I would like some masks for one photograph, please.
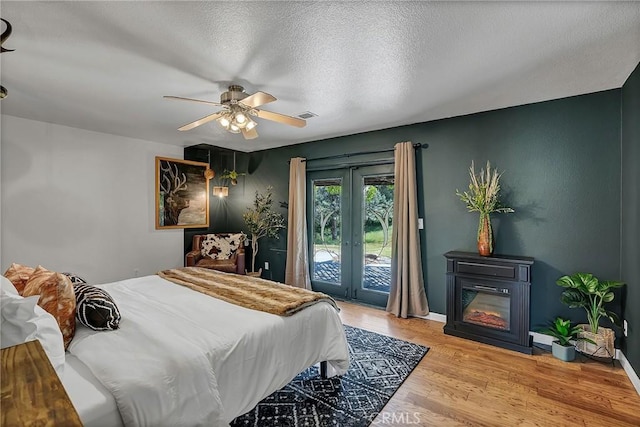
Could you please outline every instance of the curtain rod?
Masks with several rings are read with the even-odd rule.
[[[395,148],[388,149],[371,151],[368,151],[352,153],[348,153],[337,155],[322,157],[308,159],[304,159],[301,161],[305,162],[321,160],[325,160],[339,158],[349,157],[359,155],[376,154],[380,153],[391,152],[395,150]],[[428,144],[414,143],[413,146],[415,149],[422,148],[428,148]]]
[[[373,161],[365,161],[345,163],[332,164],[331,166],[325,166],[311,167],[306,169],[307,172],[321,171],[330,170],[342,169],[347,168],[358,168],[364,166],[393,165],[394,163],[394,157],[390,158],[380,159]]]

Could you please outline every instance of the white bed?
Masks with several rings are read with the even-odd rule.
[[[99,286],[108,291],[120,309],[122,319],[118,331],[98,332],[79,326],[68,350],[63,382],[85,426],[156,425],[226,425],[236,417],[252,409],[260,400],[282,387],[307,367],[322,361],[328,361],[328,376],[344,374],[349,364],[348,349],[341,321],[335,309],[324,301],[288,317],[282,317],[233,305],[175,284],[154,275]]]
[[[80,416],[85,427],[119,427],[123,425],[117,405],[113,396],[100,382],[91,372],[88,367],[74,356],[67,353],[64,368],[64,373],[62,378],[62,382],[76,410]]]

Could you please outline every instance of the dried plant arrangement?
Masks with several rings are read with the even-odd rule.
[[[514,212],[513,208],[501,206],[499,198],[500,188],[500,179],[502,175],[496,169],[492,169],[489,161],[487,160],[486,169],[482,169],[477,175],[475,171],[473,160],[469,169],[470,181],[468,191],[461,192],[456,189],[456,194],[466,205],[469,212],[480,212],[478,232],[478,248],[481,255],[490,255],[493,251],[493,236],[490,218],[490,213],[510,213]]]

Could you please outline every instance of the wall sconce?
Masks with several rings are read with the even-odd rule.
[[[222,198],[227,197],[229,192],[229,188],[226,186],[214,186],[213,189],[213,195],[222,199]]]

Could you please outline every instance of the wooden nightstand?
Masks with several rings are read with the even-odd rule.
[[[82,426],[80,419],[64,388],[38,340],[10,347],[1,350],[1,370],[0,374],[1,392],[1,426]]]

